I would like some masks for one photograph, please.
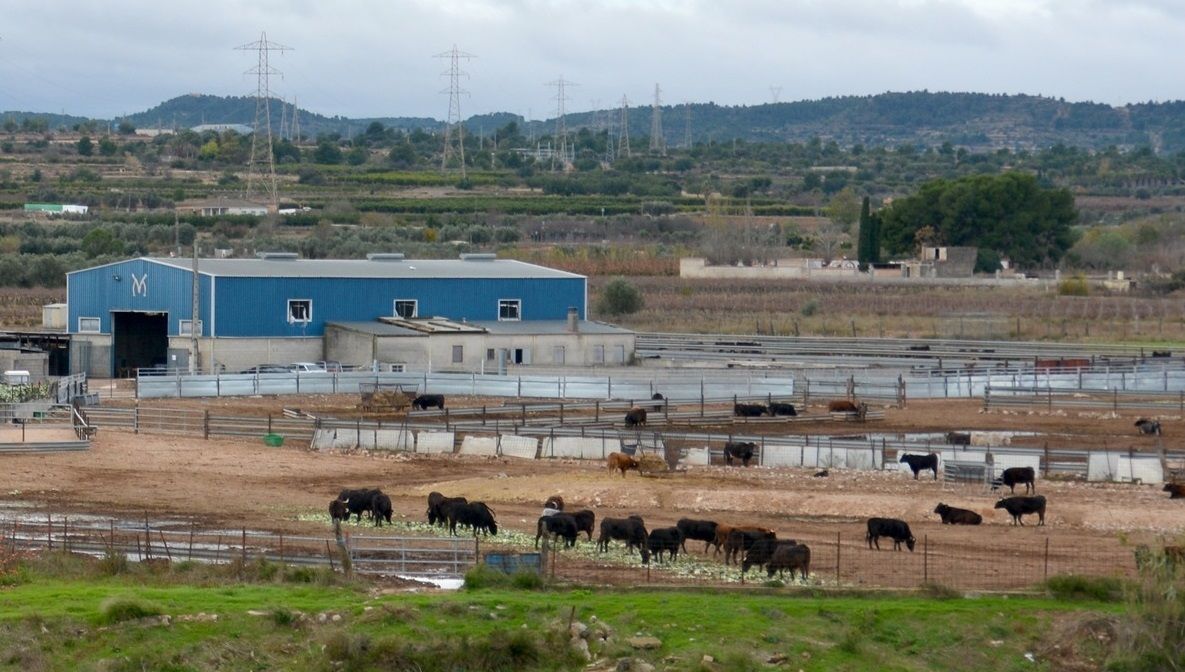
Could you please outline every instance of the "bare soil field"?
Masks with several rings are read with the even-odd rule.
[[[1185,503],[1171,500],[1155,486],[1038,480],[1039,492],[1050,500],[1046,526],[1037,528],[1035,515],[1025,527],[1012,527],[1005,512],[992,508],[999,495],[974,486],[951,486],[898,473],[832,470],[829,478],[814,478],[811,470],[706,466],[655,476],[611,475],[600,462],[396,454],[318,453],[293,445],[270,449],[258,441],[227,441],[101,430],[89,453],[2,456],[0,499],[33,503],[40,512],[191,517],[198,524],[314,534],[327,533],[326,504],[344,487],[380,487],[392,496],[398,521],[424,521],[425,497],[431,490],[490,502],[504,528],[532,535],[545,497],[560,493],[571,506],[593,508],[599,517],[641,514],[651,529],[672,524],[681,517],[708,518],[724,523],[763,525],[813,546],[815,573],[841,576],[846,583],[918,585],[920,578],[984,588],[1032,584],[1046,572],[1130,573],[1132,544],[1169,542],[1185,532]],[[878,431],[965,428],[1059,431],[1086,438],[1131,434],[1130,419],[982,414],[974,402],[913,403],[906,411],[891,410]],[[919,544],[914,553],[866,550],[863,521],[870,516],[898,517],[909,521]],[[619,567],[573,556],[562,564],[562,575],[594,581],[612,580]],[[985,517],[983,527],[943,526],[932,512],[938,502],[975,510]],[[244,403],[258,410],[292,404],[277,398],[210,401],[232,409]],[[201,400],[157,402],[172,405],[206,405]],[[687,549],[702,557],[702,545],[693,541]],[[302,408],[316,408],[316,399],[303,397]],[[1170,431],[1164,442],[1179,448]],[[1148,440],[1130,436],[1133,446]]]

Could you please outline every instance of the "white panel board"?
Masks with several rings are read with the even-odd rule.
[[[538,439],[533,437],[522,437],[514,435],[501,435],[499,438],[499,449],[502,456],[530,459],[535,459],[538,452]]]
[[[1146,484],[1161,484],[1164,480],[1163,468],[1159,457],[1147,456],[1132,456],[1122,455],[1119,459],[1117,476],[1120,480],[1125,482],[1137,480]]]
[[[762,457],[762,465],[774,467],[795,467],[802,466],[805,451],[810,451],[813,457],[815,448],[805,448],[797,446],[767,445],[763,448]]]
[[[335,430],[335,436],[333,446],[334,450],[351,450],[357,447],[358,443],[358,434],[357,430],[345,429],[339,428]]]
[[[697,448],[687,448],[685,456],[680,461],[681,466],[704,466],[710,464],[710,449],[707,447],[699,447]]]
[[[1089,454],[1088,467],[1088,481],[1112,481],[1117,480],[1117,476],[1119,472],[1119,463],[1120,453],[1116,452],[1093,452]]]
[[[454,450],[455,438],[455,434],[451,432],[418,432],[416,439],[416,452],[423,453],[452,453]]]
[[[974,431],[971,431],[971,446],[997,446],[1010,445],[1013,432]]]
[[[621,441],[617,439],[611,439],[571,437],[544,438],[542,457],[549,457],[598,460],[604,459],[612,452],[621,452]]]
[[[318,451],[325,451],[333,448],[334,436],[334,430],[330,429],[316,429],[311,442],[311,448]]]
[[[849,448],[846,452],[846,461],[844,465],[847,469],[870,470],[879,469],[883,463],[883,454],[879,448],[870,446],[869,448]]]
[[[378,449],[402,451],[412,451],[414,448],[414,435],[408,430],[384,430],[373,431],[375,447]]]
[[[460,454],[467,455],[472,455],[495,456],[498,454],[498,441],[496,437],[474,436],[467,435],[463,437],[460,449]]]

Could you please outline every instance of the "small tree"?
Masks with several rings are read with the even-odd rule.
[[[866,270],[870,264],[874,262],[873,255],[871,250],[873,233],[873,227],[870,210],[870,197],[864,196],[859,217],[859,227],[857,245],[857,256],[861,270]]]
[[[84,135],[77,141],[77,151],[80,156],[91,156],[93,152],[93,142],[89,136]]]
[[[644,302],[640,292],[630,283],[622,278],[615,278],[607,284],[597,305],[598,312],[605,315],[615,316],[635,313],[643,307]]]

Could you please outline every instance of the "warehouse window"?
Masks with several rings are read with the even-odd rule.
[[[488,348],[486,351],[486,361],[496,361],[496,350],[492,348]]]
[[[307,323],[311,321],[311,300],[305,299],[290,299],[287,303],[287,319],[289,323]]]
[[[78,333],[100,333],[101,327],[101,319],[98,317],[78,317]]]
[[[180,336],[193,336],[193,320],[180,320],[178,334]],[[201,320],[198,320],[196,324],[196,336],[203,336],[203,324]]]
[[[453,345],[452,348],[452,363],[457,364],[463,363],[464,359],[464,351],[462,345]]]
[[[521,299],[503,299],[498,302],[499,315],[498,317],[499,321],[517,321],[521,320]]]
[[[394,311],[396,316],[409,319],[418,317],[418,301],[414,299],[396,299],[394,302]]]

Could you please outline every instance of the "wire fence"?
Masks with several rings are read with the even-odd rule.
[[[1043,408],[1048,411],[1059,409],[1108,409],[1114,412],[1125,411],[1137,411],[1148,414],[1164,413],[1185,414],[1185,391],[1169,392],[1097,388],[1084,388],[1071,391],[1049,387],[988,387],[984,393],[984,410],[996,410],[1014,408]]]

